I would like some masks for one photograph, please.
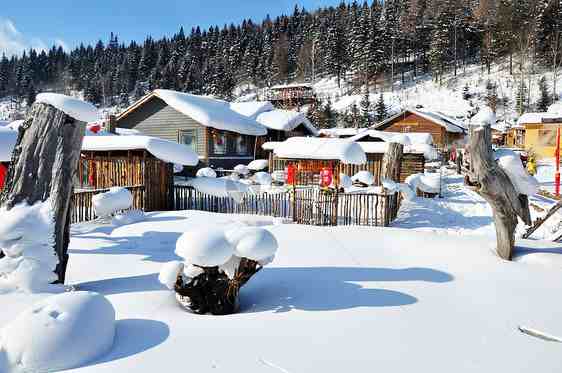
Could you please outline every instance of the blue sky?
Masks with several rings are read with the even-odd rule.
[[[155,37],[174,34],[183,25],[187,32],[193,26],[199,25],[205,28],[217,24],[240,23],[245,17],[261,21],[268,13],[273,17],[282,14],[291,13],[296,4],[307,9],[314,9],[322,6],[337,5],[341,0],[149,0],[55,0],[51,1],[39,0],[4,0],[0,10],[0,53],[5,52],[9,54],[20,53],[23,48],[33,47],[38,48],[47,48],[54,44],[70,48],[82,42],[93,43],[99,39],[106,41],[111,31],[116,32],[122,41],[136,40],[141,41],[149,34]]]

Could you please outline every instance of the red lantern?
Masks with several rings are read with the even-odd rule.
[[[296,184],[296,169],[294,165],[293,164],[289,164],[285,169],[286,175],[286,184],[292,185]]]
[[[333,174],[331,169],[326,167],[325,167],[321,169],[320,173],[321,187],[328,187],[332,184],[333,178]]]
[[[1,162],[0,165],[0,190],[2,190],[4,188],[5,180],[8,171],[6,166],[4,166]]]

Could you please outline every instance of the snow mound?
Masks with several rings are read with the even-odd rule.
[[[471,125],[475,126],[479,126],[494,125],[496,122],[496,116],[492,110],[492,109],[486,106],[483,106],[479,111],[471,120]]]
[[[402,196],[407,200],[411,200],[415,197],[415,193],[409,185],[405,183],[397,183],[392,180],[386,179],[382,179],[382,184],[384,188],[393,193],[398,192],[402,193]]]
[[[342,187],[345,189],[352,187],[353,183],[352,179],[347,175],[342,173],[340,173],[340,180],[339,182],[341,187]]]
[[[261,124],[271,129],[275,130],[288,132],[293,130],[302,124],[305,127],[315,136],[319,133],[318,131],[305,116],[305,114],[297,111],[274,109],[274,110],[263,112],[257,116],[256,120]]]
[[[259,114],[273,110],[274,110],[274,106],[268,101],[248,101],[244,102],[236,102],[230,103],[230,108],[236,112],[242,115],[255,119]]]
[[[216,178],[217,176],[216,171],[209,167],[205,167],[198,170],[196,174],[197,177],[201,177]]]
[[[234,167],[234,172],[240,175],[244,175],[243,176],[250,174],[250,170],[247,165],[240,164]]]
[[[424,174],[420,173],[408,176],[405,181],[414,191],[419,190],[426,193],[439,193],[440,189],[440,174]]]
[[[200,96],[169,90],[157,89],[153,93],[165,102],[170,106],[181,113],[190,117],[204,126],[253,136],[262,136],[267,134],[267,129],[254,120],[231,109],[229,103],[208,97]]]
[[[145,220],[146,216],[142,210],[134,209],[136,210],[132,210],[119,214],[115,215],[112,220],[112,225],[119,226],[128,225],[140,222]]]
[[[41,372],[56,372],[67,369],[79,367],[106,353],[112,348],[115,334],[115,311],[111,303],[102,295],[91,292],[69,292],[51,296],[37,303],[22,313],[13,321],[2,329],[0,347],[0,364],[4,361],[5,367],[0,366],[0,371],[8,373]]]
[[[515,187],[516,190],[521,194],[530,196],[536,194],[539,189],[539,182],[525,170],[522,163],[519,155],[513,151],[506,149],[502,149],[499,151],[495,152],[495,156],[500,166],[506,173]]]
[[[85,136],[82,145],[82,150],[89,151],[135,150],[146,150],[157,158],[166,162],[171,163],[189,166],[194,166],[198,164],[199,159],[197,154],[187,146],[170,141],[153,137],[132,135],[122,136],[111,135],[109,136]]]
[[[76,120],[88,123],[98,121],[100,118],[98,110],[91,104],[81,100],[65,95],[53,93],[39,93],[36,98],[36,103],[41,103],[50,105],[62,111],[69,116]]]
[[[177,280],[178,275],[183,272],[184,268],[184,263],[177,261],[173,261],[164,264],[160,271],[158,279],[164,285],[169,289],[173,290]]]
[[[361,146],[356,143],[345,139],[330,138],[292,137],[275,146],[273,151],[279,158],[298,159],[338,160],[346,164],[363,164],[367,161],[365,152],[362,150]]]
[[[5,127],[0,127],[0,162],[10,162],[12,157],[12,153],[17,141],[18,132]]]
[[[119,211],[129,209],[133,203],[133,197],[131,193],[128,189],[121,187],[113,187],[108,192],[97,194],[92,197],[92,203],[96,216],[105,218]]]
[[[548,113],[557,115],[562,116],[562,101],[557,101],[550,106],[547,111]]]
[[[274,236],[270,232],[265,229],[257,227],[237,227],[226,232],[226,236],[229,243],[235,247],[234,251],[236,256],[246,258],[257,261],[261,261],[273,257],[277,250],[278,244]]]
[[[268,186],[272,184],[272,177],[269,173],[263,172],[257,172],[253,177],[254,181],[260,185],[264,186]]]
[[[265,159],[258,159],[252,161],[248,164],[248,168],[253,171],[260,171],[266,169],[269,165],[269,161]]]
[[[368,171],[364,170],[358,172],[353,176],[351,177],[351,181],[354,182],[359,182],[365,184],[369,186],[375,184],[375,180],[374,176]]]
[[[177,241],[176,246],[176,254],[186,260],[186,262],[205,267],[219,266],[227,262],[234,253],[234,248],[226,239],[223,229],[217,228],[206,228],[198,227],[190,230],[182,234]]]
[[[203,193],[218,197],[230,197],[239,202],[245,193],[249,192],[248,185],[232,179],[230,177],[224,178],[198,177],[189,179],[186,184]]]
[[[26,203],[21,203],[8,210],[4,208],[0,209],[0,247],[6,256],[0,260],[0,292],[21,291],[29,293],[37,293],[47,291],[53,287],[49,285],[57,279],[54,273],[58,260],[52,248],[54,241],[54,220],[50,200],[30,206]]]

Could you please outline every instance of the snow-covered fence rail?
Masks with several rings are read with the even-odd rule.
[[[100,193],[108,192],[110,189],[97,189],[93,190],[83,190],[75,192],[71,200],[71,205],[70,216],[72,224],[82,222],[91,221],[95,219],[96,217],[93,205],[92,197]],[[135,186],[133,187],[127,187],[133,196],[133,200],[132,209],[145,210],[145,186]]]
[[[388,226],[396,218],[400,204],[399,194],[379,193],[368,193],[348,194],[328,192],[313,188],[297,188],[294,192],[247,194],[239,202],[230,197],[218,197],[200,192],[191,187],[176,185],[174,189],[174,209],[179,210],[198,210],[218,213],[259,215],[277,217],[289,219],[299,224],[335,226],[340,225]]]

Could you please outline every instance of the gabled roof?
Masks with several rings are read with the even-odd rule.
[[[540,113],[525,113],[518,119],[517,124],[520,125],[530,124],[553,123],[562,123],[562,114],[550,113],[546,113],[542,112]]]
[[[410,144],[433,144],[433,139],[430,133],[410,133],[388,132],[371,129],[369,129],[361,132],[354,136],[349,138],[349,140],[354,141],[359,141],[366,138],[364,137],[378,138],[385,142],[396,142],[403,143],[402,138],[405,137],[408,139]],[[409,145],[408,143],[403,145]]]
[[[243,115],[233,110],[228,102],[207,97],[194,95],[170,90],[164,90],[158,89],[136,102],[123,112],[115,119],[118,121],[137,109],[150,100],[156,97],[162,100],[168,105],[177,111],[193,119],[202,125],[207,127],[249,135],[258,136],[264,136],[267,132],[266,128],[251,118]]]
[[[289,132],[287,131],[292,131],[302,124],[313,136],[317,136],[319,132],[306,117],[302,112],[277,109],[274,110],[263,112],[256,117],[257,121],[261,124],[268,128],[275,130]]]
[[[368,129],[364,128],[342,127],[335,127],[333,128],[321,129],[319,134],[329,137],[354,136],[366,131]]]
[[[421,111],[419,110],[408,108],[393,116],[373,126],[374,129],[382,129],[386,127],[386,125],[399,118],[407,113],[411,113],[417,115],[445,128],[447,132],[458,133],[465,133],[466,131],[465,127],[458,120],[440,112]]]
[[[242,115],[255,119],[261,113],[269,111],[274,110],[274,106],[268,101],[248,101],[244,102],[234,102],[230,104],[231,109],[237,112]]]
[[[282,84],[273,86],[270,88],[274,90],[281,89],[300,88],[312,89],[313,88],[311,84],[309,83],[292,83],[290,84]]]
[[[366,154],[358,143],[350,141],[346,139],[324,138],[304,137],[292,137],[281,143],[275,145],[273,151],[276,156],[280,158],[295,159],[332,160],[339,160],[346,164],[362,164],[366,163]]]

